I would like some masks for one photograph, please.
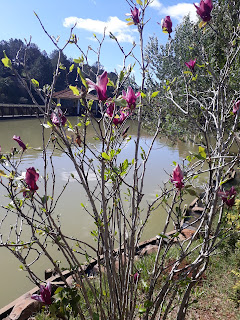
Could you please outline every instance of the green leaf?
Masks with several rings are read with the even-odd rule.
[[[104,151],[102,154],[102,158],[106,160],[110,160],[110,156],[106,153]]]
[[[144,98],[146,97],[146,94],[142,92],[141,93],[141,97]]]
[[[42,124],[43,127],[47,129],[51,128],[52,127],[54,126],[48,121],[47,120],[47,124]]]
[[[141,0],[136,0],[137,4],[141,5],[142,6],[143,5]]]
[[[99,320],[99,315],[97,313],[93,313],[93,320]]]
[[[59,287],[55,290],[54,294],[58,294],[60,292],[64,289],[63,287]]]
[[[228,178],[226,179],[221,181],[219,185],[221,186],[222,185],[228,181],[229,179]]]
[[[204,159],[206,159],[206,155],[205,148],[204,148],[200,146],[199,147],[199,152],[200,156]]]
[[[4,64],[5,67],[12,69],[12,65],[11,61],[7,56],[5,52],[5,50],[3,50],[4,56],[5,57],[1,59],[3,64]]]
[[[63,70],[66,70],[66,67],[61,63],[60,62],[59,68]]]
[[[174,238],[179,236],[180,232],[177,232],[171,236]]]
[[[197,194],[195,190],[191,189],[186,189],[187,192],[192,196],[197,196]]]
[[[35,79],[31,79],[31,81],[35,87],[39,88],[39,82]]]
[[[139,313],[142,314],[146,312],[146,308],[144,307],[140,307],[139,309]]]
[[[69,68],[69,72],[70,74],[73,70],[75,65],[73,63]]]
[[[94,101],[93,100],[89,100],[88,102],[88,106],[91,111],[91,108],[93,104]]]
[[[190,71],[184,71],[184,74],[191,74],[192,76],[192,72]]]
[[[161,237],[161,238],[168,239],[168,236],[165,235],[160,233],[160,234],[157,235]]]
[[[124,107],[122,108],[127,107],[127,101],[125,99],[119,98],[121,99],[115,99],[114,101],[117,107],[118,106],[122,107]]]
[[[176,160],[175,162],[174,160],[173,163],[176,167],[177,164]]]
[[[82,57],[84,56],[80,57],[77,59],[73,59],[74,63],[79,64],[83,62],[84,62],[84,57]]]
[[[88,86],[84,76],[83,75],[80,68],[78,66],[77,71],[80,77],[82,82],[86,89],[88,89]]]
[[[160,91],[156,91],[152,93],[151,98],[153,98],[157,96]]]
[[[7,177],[6,173],[2,170],[0,170],[0,176]]]
[[[198,74],[195,75],[197,76],[192,77],[192,81],[196,81],[198,76]]]
[[[144,303],[144,307],[147,308],[152,306],[153,304],[153,302],[148,300],[147,299]]]
[[[124,77],[124,73],[122,69],[119,76],[119,82],[123,81]]]
[[[73,86],[69,85],[69,87],[72,91],[74,95],[80,95],[80,93],[76,86]]]
[[[205,27],[205,26],[207,23],[208,22],[201,21],[199,24],[199,28]]]
[[[68,120],[67,119],[68,125],[68,127],[73,130],[73,127],[70,121]]]
[[[114,87],[115,86],[113,82],[113,80],[112,82],[109,78],[108,81],[107,86],[111,86]]]

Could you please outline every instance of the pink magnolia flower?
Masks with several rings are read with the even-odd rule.
[[[232,112],[236,115],[240,106],[240,100],[238,101],[234,104]]]
[[[20,136],[18,136],[14,135],[12,139],[16,141],[23,150],[23,151],[27,149],[26,146],[21,139]]]
[[[27,185],[30,190],[31,191],[36,192],[34,191],[38,190],[38,185],[37,187],[36,183],[39,178],[39,174],[36,171],[34,167],[29,167],[31,168],[28,168],[26,173],[25,180],[25,181]]]
[[[51,293],[51,285],[49,281],[46,286],[40,285],[40,294],[34,294],[30,297],[33,299],[43,303],[46,305],[50,305],[52,304]]]
[[[116,125],[122,124],[127,117],[128,117],[129,113],[127,112],[120,111],[120,115],[121,113],[120,118],[118,115],[113,118],[113,123]]]
[[[57,126],[61,125],[60,124],[60,122],[62,126],[64,126],[67,120],[67,119],[63,113],[61,109],[62,108],[56,107],[54,111],[53,111],[51,115],[51,119],[52,123],[56,125]]]
[[[193,72],[194,72],[194,68],[196,63],[196,59],[194,60],[190,60],[189,62],[185,62],[185,65]]]
[[[140,10],[135,7],[133,11],[132,9],[131,12],[132,19],[135,25],[139,24],[140,21],[139,16],[140,18]]]
[[[235,201],[235,197],[237,193],[234,187],[232,186],[230,190],[226,190],[224,193],[224,191],[220,191],[219,190],[218,195],[222,197],[223,202],[227,204],[226,205],[229,207],[232,207],[234,205]]]
[[[135,285],[139,280],[140,278],[140,274],[141,273],[137,272],[133,275]]]
[[[159,22],[158,25],[159,23],[162,27],[162,31],[169,34],[169,38],[170,36],[171,31],[172,33],[172,22],[170,16],[166,16],[163,20],[162,18],[161,25]]]
[[[139,92],[138,92],[135,94],[132,88],[129,86],[127,90],[127,94],[123,89],[122,94],[122,98],[126,100],[129,109],[134,110],[136,106],[136,101],[138,97],[139,97],[141,93]]]
[[[107,107],[106,111],[107,115],[111,118],[113,117],[114,110],[115,108],[115,104],[113,103],[106,103]]]
[[[89,79],[86,79],[87,83],[90,88],[90,90],[88,91],[94,90],[98,91],[97,92],[98,99],[101,101],[105,101],[107,100],[107,96],[106,94],[108,79],[106,70],[105,72],[104,70],[103,74],[97,77],[97,82],[96,84]]]
[[[197,13],[201,18],[204,22],[207,22],[211,20],[211,16],[210,14],[213,8],[212,0],[201,0],[199,6],[198,6],[194,4],[197,10]]]
[[[177,164],[174,170],[173,170],[171,182],[175,184],[175,187],[180,190],[184,187],[183,178],[183,174],[181,169],[179,165],[180,164]]]

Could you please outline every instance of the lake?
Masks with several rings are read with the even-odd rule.
[[[160,188],[165,180],[167,181],[174,167],[173,161],[181,163],[182,159],[195,149],[191,142],[185,143],[178,141],[174,145],[166,139],[156,140],[149,160],[144,187],[144,202],[142,207],[143,211],[147,201],[153,200],[160,192]],[[0,143],[3,154],[8,152],[13,147],[19,148],[17,143],[12,140],[13,135],[20,136],[24,143],[28,143],[29,147],[24,154],[20,168],[24,173],[28,167],[34,167],[39,170],[40,176],[43,171],[43,162],[41,156],[41,135],[42,127],[37,119],[15,119],[1,121],[0,130]],[[81,203],[87,204],[87,200],[79,185],[72,178],[55,211],[60,217],[63,230],[69,232],[71,236],[75,235],[87,242],[94,243],[90,233],[94,228],[94,224],[91,217],[81,208]],[[13,300],[33,287],[34,285],[26,278],[27,274],[19,269],[20,263],[4,248],[0,248],[0,278],[1,282],[0,295],[0,308]],[[56,178],[56,194],[60,193],[64,185],[74,170],[69,161],[68,156],[59,151],[54,154],[53,160],[55,168]],[[165,212],[160,208],[151,214],[150,218],[143,235],[143,240],[150,238],[161,232],[165,222]],[[128,125],[130,125],[129,134],[132,138],[126,145],[120,156],[123,161],[127,156],[130,161],[133,159],[134,143],[136,136],[136,123],[133,121],[129,121]],[[151,142],[151,136],[145,131],[143,131],[140,143],[143,149],[147,149]],[[39,275],[43,278],[44,270],[50,267],[43,257],[35,267],[38,271]],[[94,140],[94,133],[89,125],[88,132],[88,140],[94,147],[98,148],[98,141]],[[9,221],[4,224],[0,232],[6,237],[8,232],[12,217],[9,217]],[[0,204],[6,204],[7,200],[2,187],[0,197]],[[90,185],[94,186],[94,176],[90,175],[89,180]],[[68,119],[74,124],[77,122],[77,117]],[[196,186],[201,185],[202,180],[195,180]],[[41,176],[38,183],[41,192]],[[2,208],[0,214],[1,220],[4,213]],[[191,200],[190,197],[186,201],[188,204]]]

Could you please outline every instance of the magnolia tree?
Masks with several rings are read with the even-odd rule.
[[[14,64],[21,63],[25,69],[25,60],[11,62],[5,53],[2,63],[11,70],[26,89],[36,104],[32,89],[38,94],[45,106],[38,105],[44,115],[44,119],[38,119],[42,125],[42,157],[44,164],[43,171],[39,173],[38,168],[29,167],[23,177],[22,160],[29,147],[16,134],[13,138],[20,147],[20,151],[1,155],[1,184],[11,201],[8,206],[2,206],[6,213],[2,214],[1,227],[9,214],[16,217],[6,237],[1,234],[1,247],[5,247],[20,261],[31,280],[40,287],[40,293],[31,297],[46,305],[48,311],[61,317],[78,316],[82,319],[165,319],[171,316],[177,319],[184,319],[191,299],[191,292],[206,270],[209,259],[223,239],[230,234],[231,226],[224,224],[226,208],[232,209],[236,194],[235,188],[224,189],[224,182],[228,173],[238,161],[238,155],[230,152],[236,136],[239,111],[239,90],[229,90],[229,77],[235,60],[239,58],[239,46],[237,40],[235,45],[230,47],[225,63],[217,73],[211,69],[211,57],[201,57],[207,71],[203,75],[211,84],[208,90],[202,92],[192,80],[198,56],[185,63],[190,73],[183,75],[185,85],[180,93],[181,99],[175,96],[175,83],[184,83],[179,79],[167,87],[163,97],[158,97],[158,91],[148,93],[144,92],[148,62],[144,57],[143,32],[146,23],[145,14],[151,0],[130,1],[129,25],[136,25],[139,35],[140,59],[135,58],[142,74],[141,87],[137,93],[129,86],[126,91],[122,89],[132,71],[124,65],[135,45],[127,54],[120,45],[117,38],[110,32],[110,37],[116,42],[123,54],[124,66],[115,84],[110,81],[106,71],[96,77],[96,83],[84,76],[84,66],[88,59],[88,54],[82,51],[73,27],[65,47],[60,48],[58,42],[50,36],[37,16],[44,30],[59,51],[59,58],[51,86],[40,88],[36,79],[29,78],[26,70],[24,79],[16,70]],[[199,152],[190,155],[169,174],[169,181],[164,183],[155,200],[150,203],[143,193],[144,179],[149,156],[155,140],[161,132],[161,106],[154,110],[158,119],[149,149],[144,151],[140,145],[141,130],[145,108],[159,98],[171,102],[173,108],[198,129],[202,136],[199,142]],[[64,233],[57,215],[58,202],[63,193],[55,195],[54,151],[58,149],[65,153],[77,172],[71,177],[76,180],[87,196],[89,206],[83,208],[92,218],[97,228],[95,232],[96,246],[92,246],[83,240]],[[61,54],[69,43],[76,45],[82,54],[81,58],[74,60],[74,65],[83,85],[80,91],[75,86],[69,86],[79,98],[84,108],[84,112],[77,125],[73,126],[67,119],[60,106],[55,104],[52,98],[58,75],[64,67],[61,63]],[[146,279],[141,272],[141,263],[135,259],[142,233],[152,211],[161,206],[165,208],[167,217],[164,228],[159,232],[157,252],[148,268]],[[181,237],[186,226],[182,221],[186,212],[184,198],[187,193],[194,194],[191,181],[202,173],[208,176],[202,198],[204,209],[199,217],[186,227],[197,223],[197,229],[189,239]],[[31,266],[43,255],[48,258],[49,264],[62,279],[65,286],[52,293],[50,282],[45,285]],[[127,142],[128,120],[134,115],[137,120],[137,135],[134,146],[134,159],[119,160],[119,156]],[[211,27],[211,13],[214,8],[211,0],[202,1],[196,6],[200,20],[201,32],[208,33]],[[90,278],[80,260],[82,255],[94,258],[98,266],[98,275]],[[87,99],[87,91],[96,90],[101,118],[94,117],[91,109],[93,101]],[[88,141],[87,126],[92,126],[101,148],[95,149]],[[168,15],[162,22],[162,30],[168,34],[171,44],[172,22]],[[75,284],[71,287],[63,275],[66,268],[71,271]],[[90,173],[95,175],[96,183],[94,187],[90,187],[88,178]],[[60,252],[65,260],[64,268],[56,262]],[[114,86],[114,95],[110,97],[106,94],[108,85]],[[239,29],[234,30],[230,43],[239,38]],[[103,39],[99,41],[97,54],[98,63],[105,34]],[[141,209],[144,202],[148,204],[146,211],[142,216]],[[175,231],[167,236],[167,230],[174,227]],[[68,136],[69,130],[75,134],[74,138]],[[39,189],[39,180],[44,188]],[[197,109],[198,117],[194,116]],[[56,249],[54,254],[52,246]]]

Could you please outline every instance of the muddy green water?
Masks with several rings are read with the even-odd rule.
[[[181,163],[181,159],[189,154],[189,151],[193,151],[194,147],[191,143],[187,143],[177,142],[174,146],[166,139],[156,140],[149,160],[144,187],[144,193],[145,195],[142,208],[143,212],[147,201],[154,199],[159,192],[163,182],[168,180],[169,175],[173,169],[173,161]],[[88,203],[83,191],[75,181],[71,180],[55,211],[59,215],[63,229],[71,235],[75,235],[87,242],[94,242],[89,232],[95,228],[92,219],[81,207],[80,203]],[[0,294],[0,308],[13,300],[33,287],[33,284],[26,278],[27,274],[19,269],[20,263],[4,248],[0,248],[0,279],[1,283]],[[33,148],[41,147],[41,127],[37,119],[16,120],[5,120],[0,122],[0,143],[3,153],[7,152],[13,147],[18,147],[17,143],[12,140],[13,135],[19,135],[23,141]],[[55,168],[56,178],[56,194],[58,194],[74,169],[69,162],[67,156],[59,151],[55,155],[53,160]],[[165,211],[160,209],[154,211],[151,215],[143,236],[143,240],[150,238],[161,232],[165,221]],[[20,168],[24,172],[28,167],[33,166],[41,171],[43,167],[42,155],[40,151],[29,148],[24,155]],[[130,162],[133,158],[134,142],[136,135],[136,123],[129,121],[130,127],[129,134],[133,137],[122,152],[120,158],[123,159],[128,158]],[[43,278],[44,270],[49,267],[43,256],[35,267],[38,271],[39,275]],[[151,142],[151,136],[147,133],[143,131],[140,145],[146,150]],[[98,142],[93,139],[94,133],[89,126],[88,137],[89,142],[98,149]],[[11,217],[8,223],[5,223],[0,231],[5,237],[8,234]],[[6,200],[3,189],[0,189],[0,204],[5,204]],[[90,185],[94,186],[94,176],[90,175],[89,180]],[[72,123],[76,123],[77,118],[71,118]],[[197,180],[196,184],[200,185],[202,180]],[[41,190],[41,177],[38,184]],[[0,212],[0,218],[3,214],[3,208]],[[185,201],[190,202],[190,198]]]

